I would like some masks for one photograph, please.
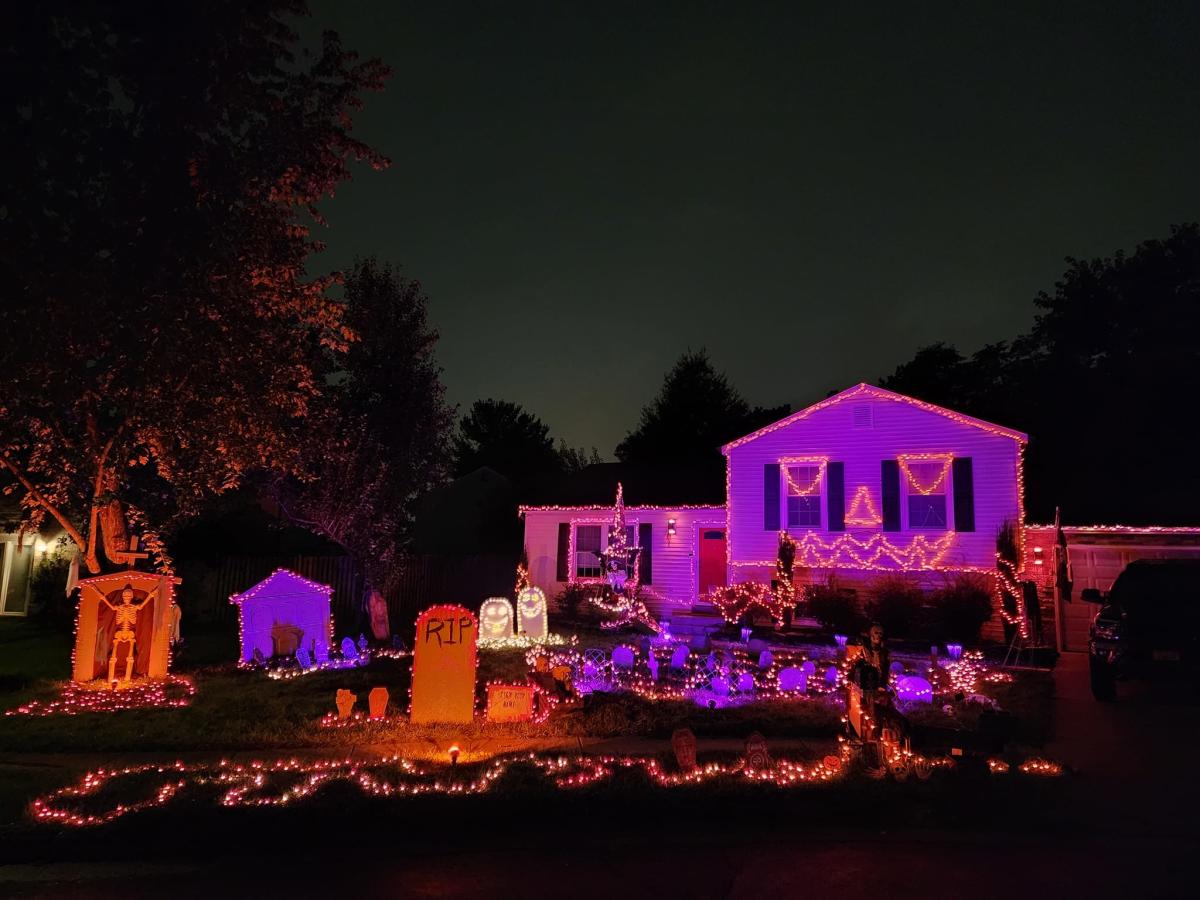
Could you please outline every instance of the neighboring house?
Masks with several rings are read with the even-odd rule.
[[[15,503],[4,503],[0,509],[0,616],[24,616],[28,614],[32,596],[32,577],[36,565],[44,560],[47,552],[59,539],[61,531],[52,531],[48,526],[39,533],[27,533],[21,538],[15,530],[20,511]]]
[[[996,532],[1006,520],[1020,527],[1023,520],[1022,453],[1028,438],[1024,434],[866,384],[859,384],[726,445],[726,503],[722,505],[626,506],[630,542],[640,545],[647,570],[641,574],[656,614],[671,605],[696,603],[714,588],[745,581],[771,581],[781,529],[797,540],[796,577],[799,582],[823,581],[832,573],[847,581],[884,572],[909,572],[932,582],[942,573],[961,571],[995,572]],[[599,580],[598,554],[606,547],[611,505],[522,506],[532,582],[552,596],[566,584]],[[626,484],[626,499],[632,503],[641,498]]]

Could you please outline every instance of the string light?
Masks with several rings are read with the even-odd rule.
[[[883,519],[875,507],[867,485],[860,485],[857,489],[844,520],[846,524],[866,527],[880,525]]]
[[[827,469],[828,457],[822,456],[798,457],[784,458],[779,460],[788,490],[789,496],[806,496],[819,495],[822,482]],[[796,483],[792,474],[792,468],[815,468],[816,472],[809,483],[803,486]]]
[[[180,708],[189,706],[196,690],[195,683],[185,676],[171,675],[164,679],[134,682],[131,686],[117,690],[87,686],[76,682],[66,682],[56,698],[44,701],[33,700],[5,712],[6,716],[24,715],[28,716],[75,715],[85,713],[155,708]]]
[[[947,477],[950,471],[953,460],[953,454],[947,453],[921,453],[917,454],[900,454],[897,458],[900,469],[904,475],[909,488],[916,493],[923,496],[943,493]],[[932,482],[923,484],[909,466],[915,463],[918,467],[935,462],[940,462],[941,466]]]

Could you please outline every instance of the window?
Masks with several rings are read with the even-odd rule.
[[[783,468],[786,485],[787,509],[787,528],[814,527],[821,527],[821,503],[822,485],[825,469],[825,461],[815,462],[797,465],[789,464]]]
[[[602,574],[602,569],[599,554],[601,550],[602,525],[576,525],[574,549],[575,569],[575,578],[599,578]]]
[[[943,458],[900,459],[900,465],[905,478],[907,496],[908,528],[912,530],[947,530],[947,485],[952,458],[947,455]]]

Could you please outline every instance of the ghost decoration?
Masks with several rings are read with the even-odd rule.
[[[513,633],[513,612],[511,604],[505,597],[492,597],[484,601],[480,608],[479,619],[479,634],[481,641],[500,640],[511,637]]]
[[[542,590],[536,587],[529,587],[522,590],[517,596],[517,619],[519,631],[534,639],[545,638],[547,634],[547,612],[545,596]]]

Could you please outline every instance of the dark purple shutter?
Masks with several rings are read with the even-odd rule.
[[[569,550],[570,546],[570,530],[571,526],[569,522],[564,522],[558,524],[556,568],[556,581],[565,582],[569,580],[570,570]]]
[[[973,465],[971,457],[961,457],[953,459],[952,468],[954,520],[954,530],[962,532],[975,532],[975,511],[973,481]]]
[[[897,532],[901,530],[900,488],[900,475],[898,461],[894,459],[886,459],[881,462],[882,530],[886,532]]]
[[[780,531],[780,467],[778,463],[773,464],[769,463],[764,465],[764,530],[773,531]]]
[[[827,518],[827,531],[845,531],[845,507],[844,466],[843,462],[828,462],[826,470]]]
[[[640,549],[638,561],[640,582],[644,584],[653,584],[652,565],[653,552],[652,547],[652,523],[638,523],[638,545]]]

